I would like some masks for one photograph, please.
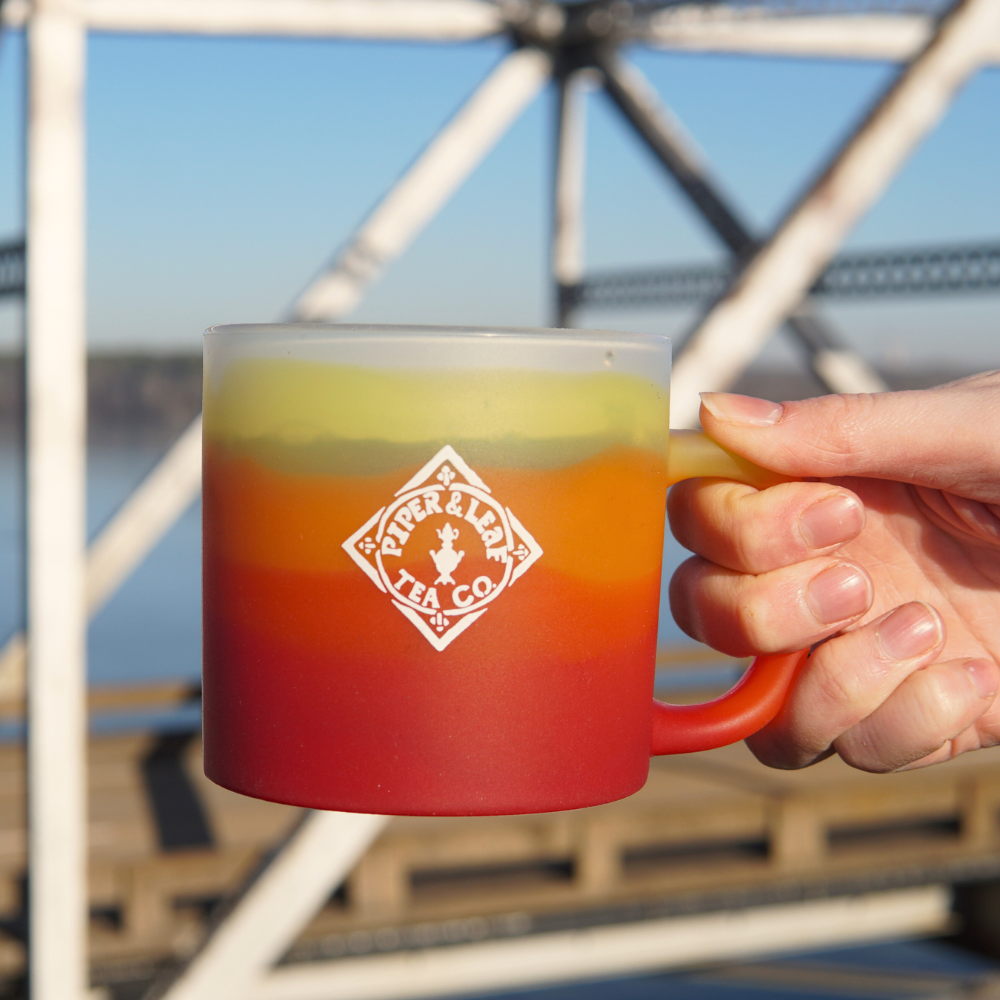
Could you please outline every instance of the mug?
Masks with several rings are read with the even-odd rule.
[[[213,782],[250,796],[319,809],[402,815],[512,814],[579,808],[626,797],[645,783],[650,755],[690,752],[739,741],[773,719],[806,652],[757,658],[735,689],[706,705],[674,706],[653,701],[666,488],[683,477],[721,476],[763,487],[781,479],[721,449],[700,432],[669,432],[670,343],[665,337],[625,333],[506,329],[303,325],[215,326],[205,334],[203,526],[204,673],[203,677],[204,767]]]

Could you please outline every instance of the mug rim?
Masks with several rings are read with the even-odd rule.
[[[594,329],[493,326],[484,325],[380,324],[298,323],[248,323],[244,324],[221,324],[208,327],[204,332],[203,337],[289,334],[311,340],[331,339],[372,338],[415,340],[429,336],[460,339],[484,340],[565,341],[580,343],[606,341],[610,339],[623,343],[654,345],[670,345],[670,338],[660,334]]]

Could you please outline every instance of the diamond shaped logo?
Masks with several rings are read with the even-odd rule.
[[[490,610],[488,606],[519,579],[544,552],[510,509],[494,498],[489,487],[449,445],[443,448],[380,509],[343,543],[343,548],[370,580],[439,652]]]

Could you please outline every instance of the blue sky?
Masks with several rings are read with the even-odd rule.
[[[88,89],[89,335],[95,349],[197,349],[202,329],[210,323],[271,320],[281,313],[439,127],[503,55],[501,44],[429,45],[97,35],[90,40]],[[553,100],[547,92],[528,111],[422,235],[373,289],[354,317],[361,321],[544,325],[550,317],[546,269]],[[674,55],[639,49],[631,54],[700,143],[734,202],[759,230],[766,232],[895,71],[885,65]],[[981,72],[851,239],[851,245],[872,246],[1000,238],[1000,202],[996,182],[1000,150],[1000,70]],[[599,94],[590,99],[586,264],[594,269],[718,258],[719,246]],[[1000,296],[829,307],[829,318],[875,362],[953,358],[968,366],[1000,366]],[[23,39],[8,33],[0,50],[0,236],[20,230]],[[584,314],[584,325],[680,333],[692,315],[679,311]],[[0,332],[9,342],[17,327],[17,310],[10,302],[1,308]],[[778,345],[767,354],[772,361],[794,357]]]

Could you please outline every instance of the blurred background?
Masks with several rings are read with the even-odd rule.
[[[453,44],[94,33],[87,45],[87,328],[89,367],[88,523],[94,534],[200,410],[200,335],[207,325],[280,319],[410,163],[510,49],[504,37]],[[636,45],[627,53],[701,146],[724,192],[758,234],[771,231],[898,72],[898,64],[880,61],[658,51]],[[349,316],[359,322],[545,326],[554,322],[555,301],[549,265],[556,94],[549,86]],[[914,940],[816,955],[798,946],[795,959],[552,987],[551,998],[749,998],[763,996],[1000,996],[990,944],[973,953],[943,939],[921,943]],[[845,250],[1000,243],[1000,71],[987,65],[964,87],[944,118],[849,237]],[[602,92],[587,97],[584,274],[725,262],[718,241]],[[200,671],[199,510],[194,504],[92,622],[88,674],[95,686],[196,682]],[[994,288],[929,295],[824,300],[821,310],[833,329],[892,386],[921,386],[1000,366],[1000,297]],[[19,294],[0,297],[0,629],[10,633],[23,623],[21,391],[23,312]],[[883,861],[856,862],[858,836],[883,859],[920,836],[925,875],[893,886],[943,885],[947,837],[962,838],[963,794],[988,777],[963,777],[901,818],[867,814],[838,833],[856,855],[837,870],[847,892],[871,889]],[[24,230],[25,37],[10,27],[0,35],[0,241],[19,242]],[[97,986],[116,997],[139,996],[168,962],[189,953],[219,895],[198,890],[172,900],[177,927],[156,946],[106,948]],[[146,775],[154,823],[160,803],[148,786],[159,762],[191,768],[198,705],[191,700],[141,714],[126,712],[95,722],[97,736],[124,739]],[[698,824],[667,847],[630,848],[637,886],[648,869],[735,871],[776,849],[743,833],[723,836],[715,859],[692,855]],[[662,609],[663,689],[681,697],[726,685],[741,667],[689,644]],[[449,885],[573,881],[554,847],[521,866],[484,855],[464,874],[411,875],[410,889],[446,897]],[[329,904],[336,913],[297,952],[299,960],[379,951],[372,934],[384,924],[398,936],[418,918],[350,917],[350,890]],[[739,382],[742,390],[791,399],[821,392],[798,344],[778,333]],[[656,332],[683,338],[702,312],[700,303],[579,308],[572,318],[576,326]],[[203,833],[148,833],[152,850],[211,851],[226,838],[210,797],[199,805]],[[12,888],[3,965],[11,997],[21,990],[23,920]],[[126,920],[114,891],[94,904],[95,933],[111,940]],[[747,897],[742,904],[830,893],[828,873],[817,881],[779,879],[785,895]],[[722,762],[712,794],[761,782],[745,761]],[[726,911],[726,885],[758,885],[763,877],[708,877],[715,903],[691,911]],[[468,903],[438,906],[449,920],[500,920],[503,902],[481,913]],[[986,838],[968,871],[981,880],[1000,866],[995,839]],[[13,767],[23,726],[13,714],[0,724]],[[552,929],[528,905],[510,927]],[[268,813],[255,849],[288,825]],[[667,541],[665,580],[685,554]],[[538,913],[571,912],[567,904],[542,902]],[[697,778],[663,775],[672,788]],[[880,797],[867,786],[851,795]],[[614,907],[633,897],[618,891]]]

